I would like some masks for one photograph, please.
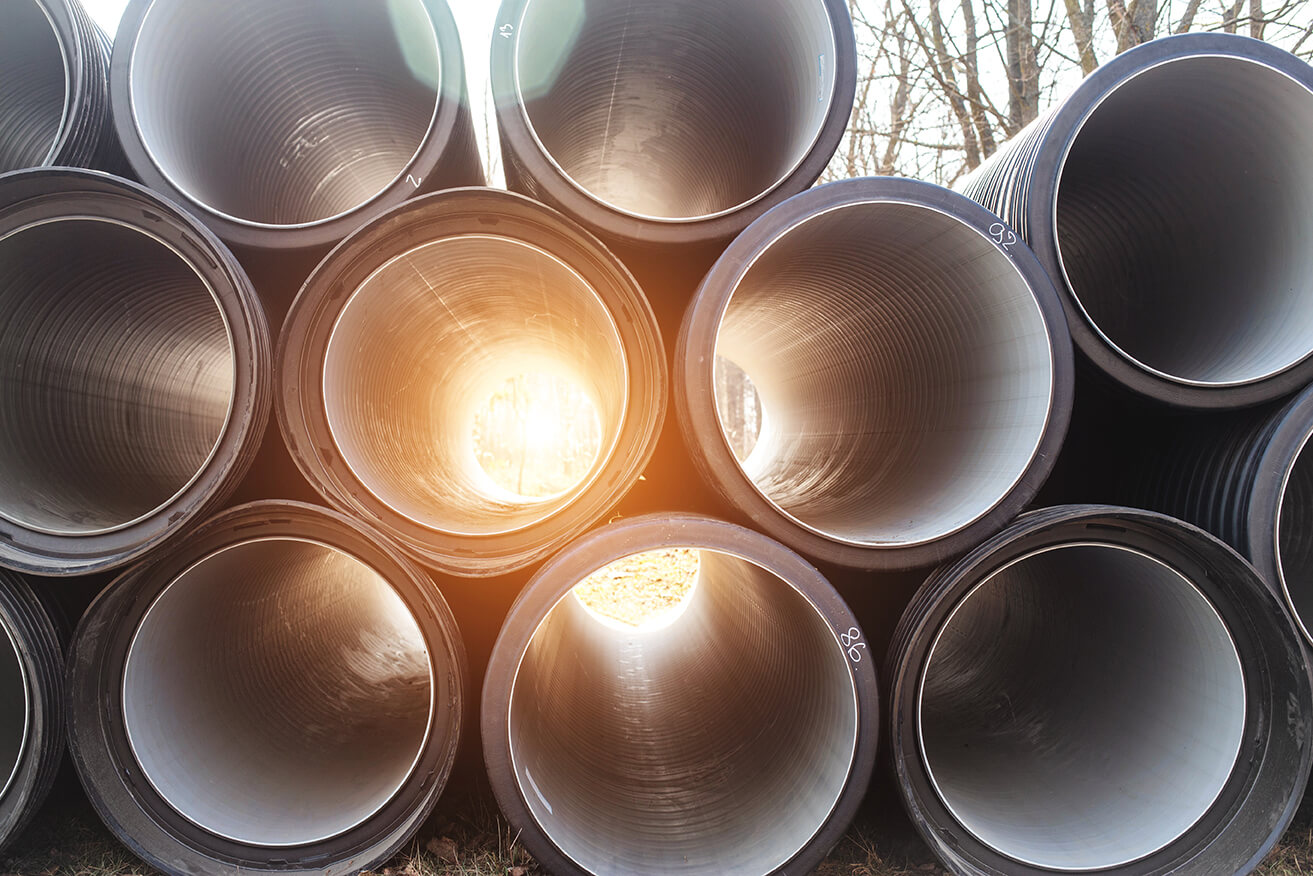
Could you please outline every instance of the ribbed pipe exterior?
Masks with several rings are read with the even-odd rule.
[[[46,17],[61,51],[41,61],[51,69],[56,64],[65,70],[61,116],[50,113],[54,103],[15,110],[13,116],[0,112],[0,173],[38,166],[61,166],[84,167],[124,174],[127,166],[113,127],[109,98],[109,71],[112,40],[93,21],[78,0],[13,0],[0,14],[0,34],[7,30],[17,38],[24,32],[7,26],[5,21],[16,19],[18,15]],[[37,83],[33,80],[6,76],[7,103]],[[32,50],[44,44],[30,39],[26,44],[5,50],[9,58],[21,50]]]
[[[1313,69],[1290,54],[1260,41],[1226,34],[1186,34],[1158,39],[1119,55],[1092,74],[1066,99],[1026,127],[956,188],[996,213],[1031,246],[1062,294],[1076,347],[1105,379],[1157,402],[1188,408],[1237,408],[1281,397],[1313,379],[1307,321],[1313,317],[1313,268],[1297,241],[1306,238],[1313,216],[1307,207],[1313,173],[1304,145],[1313,129]],[[1247,161],[1270,168],[1269,175],[1255,178]]]
[[[954,563],[938,568],[915,594],[894,632],[885,666],[894,767],[903,802],[915,826],[946,869],[955,874],[1037,874],[1062,870],[1123,874],[1250,873],[1279,840],[1298,808],[1313,760],[1306,741],[1313,721],[1313,681],[1296,631],[1280,600],[1234,550],[1198,528],[1164,515],[1125,507],[1076,505],[1035,510]],[[993,692],[993,704],[941,715],[952,726],[996,725],[997,734],[962,740],[958,769],[988,769],[991,742],[1021,728],[1028,759],[1039,753],[1083,768],[1086,786],[1061,785],[1053,772],[1040,771],[1039,780],[1058,801],[1046,806],[1008,789],[1023,771],[982,773],[973,791],[995,802],[984,810],[997,816],[992,831],[972,831],[953,804],[971,785],[945,796],[925,753],[936,750],[922,739],[927,683],[936,686],[940,698]],[[1107,792],[1114,799],[1125,790],[1111,786],[1118,770],[1136,772],[1137,745],[1157,732],[1160,743],[1181,751],[1169,758],[1153,756],[1153,771],[1176,769],[1190,782],[1198,777],[1186,757],[1199,757],[1212,773],[1234,761],[1216,797],[1192,823],[1167,828],[1177,797],[1145,809],[1123,828],[1098,836],[1076,837],[1088,822],[1072,814]],[[1070,628],[1051,628],[1063,615],[1042,612],[1075,594],[1080,577],[1090,578],[1105,605],[1090,617],[1126,613],[1126,622],[1100,646],[1116,649],[1137,641],[1126,633],[1141,627],[1140,651],[1095,656],[1094,675],[1072,680],[1089,645],[1079,638],[1096,627],[1066,615]],[[950,627],[973,629],[985,638],[965,675],[930,683],[928,666]],[[1062,574],[1050,570],[1021,587],[1017,572],[1033,562],[1091,550],[1130,558],[1140,571],[1101,577],[1100,566],[1081,557]],[[1062,665],[1062,672],[1017,672],[1002,679],[988,675],[996,657],[1024,655],[1036,667]],[[1107,603],[1114,590],[1141,588],[1170,608],[1155,621],[1131,598]],[[1076,705],[1081,730],[1062,736],[1062,745],[1044,745],[1047,724]],[[1041,805],[1041,819],[1068,818],[1067,828],[1035,830],[1032,817],[1007,822],[1007,814],[1020,804]],[[1126,835],[1156,822],[1165,831],[1116,864]],[[1026,863],[1020,842],[1051,843],[1066,862]],[[1166,687],[1130,709],[1121,695],[1155,677]],[[1184,709],[1197,711],[1217,749],[1196,740],[1204,725],[1192,721],[1178,728]],[[1035,649],[1035,637],[1071,646],[1071,659]],[[1054,713],[1032,712],[1034,691],[1048,691]],[[1081,859],[1099,842],[1115,845],[1098,859]],[[1104,815],[1126,819],[1126,801],[1103,810]],[[981,598],[995,615],[962,610]],[[1126,710],[1124,715],[1090,710],[1091,704]],[[990,582],[1009,581],[1010,591],[990,592]],[[1031,686],[1042,678],[1055,679],[1049,688]],[[1237,702],[1236,669],[1243,692]],[[1012,616],[996,614],[1011,605]]]
[[[23,742],[21,754],[15,762],[0,763],[0,851],[19,834],[31,820],[50,792],[64,753],[64,660],[60,637],[55,624],[32,588],[21,576],[0,569],[0,660],[11,660],[16,656],[25,681],[26,697],[0,704],[5,714],[6,732],[10,731],[15,715],[22,720]],[[11,641],[15,649],[6,655]]]
[[[103,591],[84,616],[69,651],[69,749],[89,798],[106,825],[138,856],[168,874],[236,874],[254,871],[341,876],[367,870],[390,857],[419,829],[445,787],[459,744],[467,681],[465,645],[436,582],[395,548],[359,523],[326,509],[292,502],[259,502],[230,509],[204,523],[150,563],[132,568]]]
[[[566,546],[522,590],[499,635],[484,682],[481,718],[485,762],[500,806],[525,846],[546,871],[563,876],[604,873],[631,876],[710,876],[726,872],[750,876],[810,872],[843,834],[865,792],[878,741],[875,669],[862,630],[838,594],[818,571],[778,543],[736,525],[689,514],[652,514],[609,524]],[[671,549],[697,554],[698,569],[684,607],[652,628],[629,626],[597,616],[573,591],[583,579],[621,559]]]

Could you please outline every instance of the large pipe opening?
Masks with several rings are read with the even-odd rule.
[[[12,633],[4,623],[0,623],[0,801],[4,798],[18,770],[25,746],[30,708],[30,704],[24,668]]]
[[[738,460],[745,476],[777,510],[802,526],[835,541],[863,546],[903,546],[927,542],[958,531],[984,516],[1010,493],[1030,466],[1049,421],[1056,377],[1052,342],[1034,292],[1006,254],[971,226],[939,210],[895,202],[864,202],[829,210],[797,223],[774,239],[735,287],[716,332],[716,360],[747,376],[735,397],[718,387],[716,400],[722,434],[730,448],[751,449]],[[744,417],[730,415],[749,393],[755,441],[735,433]]]
[[[766,874],[790,861],[823,828],[848,784],[857,746],[858,702],[848,656],[818,609],[786,580],[741,557],[717,550],[691,548],[629,557],[585,579],[587,593],[567,592],[538,625],[520,662],[509,693],[509,746],[516,786],[543,834],[582,871],[609,874]],[[687,551],[696,551],[696,581],[647,623],[619,622],[598,615],[606,586],[617,588],[621,598],[650,598],[652,589],[628,580],[674,553],[677,568],[687,570]],[[618,565],[626,570],[617,576],[604,574]]]
[[[59,535],[88,535],[122,529],[157,512],[189,487],[205,468],[227,426],[235,390],[235,356],[227,322],[215,296],[193,266],[170,246],[142,230],[111,220],[73,218],[24,226],[0,239],[0,358],[0,483],[0,517],[31,530]]]
[[[1141,859],[1173,842],[1205,815],[1232,773],[1246,728],[1246,689],[1236,645],[1211,602],[1183,575],[1144,553],[1110,545],[1076,544],[1027,555],[991,575],[963,599],[941,627],[927,661],[919,699],[919,741],[926,768],[943,803],[966,830],[999,853],[1032,866],[1066,871],[1108,869]]]
[[[579,273],[543,249],[511,238],[469,234],[423,244],[386,263],[358,287],[339,315],[326,349],[323,370],[324,406],[333,440],[357,479],[395,513],[433,530],[462,536],[516,532],[551,517],[573,502],[607,465],[625,422],[629,382],[627,359],[616,323],[597,292]]]
[[[41,4],[35,0],[11,0],[4,7],[4,25],[0,30],[0,82],[5,84],[0,90],[0,173],[47,164],[52,156],[64,124],[69,88],[64,51],[51,21]]]
[[[1306,640],[1313,644],[1313,455],[1307,438],[1292,462],[1284,483],[1277,509],[1276,530],[1276,570],[1288,605]]]
[[[530,128],[545,153],[573,185],[616,211],[655,220],[694,221],[733,211],[771,193],[802,163],[820,136],[836,92],[834,23],[820,0],[675,0],[658,4],[620,0],[528,0],[519,26],[515,55],[515,86]]]
[[[269,226],[299,226],[323,222],[366,205],[403,176],[422,145],[436,113],[440,94],[438,37],[422,0],[389,0],[388,4],[313,0],[236,0],[220,5],[155,1],[144,16],[132,53],[129,92],[135,126],[151,160],[175,188],[206,209],[240,222]]]
[[[1061,167],[1056,197],[1057,249],[1068,286],[1095,329],[1131,364],[1179,383],[1228,387],[1262,380],[1294,366],[1313,353],[1313,227],[1313,95],[1304,85],[1261,63],[1229,56],[1201,56],[1171,59],[1120,83],[1081,124]]]
[[[132,639],[123,673],[123,718],[127,737],[143,774],[163,799],[183,817],[211,833],[248,845],[274,847],[305,845],[337,836],[366,821],[388,803],[409,778],[426,744],[434,705],[432,665],[423,633],[410,609],[385,578],[357,558],[314,541],[280,537],[243,542],[209,555],[175,578],[148,609]]]

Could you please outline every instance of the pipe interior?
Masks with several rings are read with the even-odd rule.
[[[1306,639],[1313,644],[1313,508],[1313,453],[1306,442],[1293,462],[1278,506],[1277,523],[1277,568],[1288,605]]]
[[[226,427],[234,391],[234,355],[225,318],[214,296],[194,268],[172,249],[143,231],[112,221],[76,217],[27,226],[0,239],[0,369],[0,481],[0,517],[30,529],[64,535],[83,535],[121,528],[164,507],[199,476]]]
[[[131,103],[139,135],[156,166],[178,189],[205,208],[244,222],[277,226],[305,225],[323,221],[365,205],[403,176],[424,141],[439,102],[439,51],[436,33],[422,0],[390,0],[386,3],[362,3],[349,0],[233,0],[219,5],[155,1],[143,19],[134,49],[130,78]]]
[[[433,709],[431,663],[424,636],[406,604],[386,580],[359,559],[321,544],[288,537],[244,542],[208,556],[171,582],[147,612],[132,640],[124,671],[123,715],[129,741],[145,778],[180,815],[213,834],[253,846],[290,847],[334,837],[365,821],[387,803],[410,776],[426,742]]]
[[[4,25],[0,29],[0,134],[0,173],[46,164],[61,132],[64,117],[68,84],[63,52],[57,35],[41,4],[35,0],[7,0],[4,9]]]
[[[739,464],[760,493],[784,514],[831,539],[861,545],[903,545],[929,541],[964,528],[999,503],[1028,468],[1047,424],[1052,395],[1053,365],[1050,338],[1034,295],[1007,256],[973,228],[946,214],[910,204],[868,202],[839,208],[807,220],[778,237],[744,276],[728,302],[719,327],[716,354],[744,370],[760,402],[760,433],[751,453]],[[727,400],[717,396],[721,427],[732,447],[737,437],[728,433]]]
[[[807,155],[823,128],[835,90],[835,35],[822,0],[671,0],[659,4],[632,0],[531,0],[526,5],[516,49],[516,79],[528,123],[548,155],[574,183],[596,199],[620,211],[663,220],[691,220],[732,210],[772,191]]]
[[[993,574],[962,601],[940,630],[925,669],[919,709],[920,743],[930,778],[954,817],[981,842],[1022,863],[1058,870],[1101,870],[1136,861],[1170,844],[1204,816],[1231,775],[1245,731],[1246,703],[1241,662],[1227,629],[1208,599],[1178,572],[1144,554],[1109,545],[1082,544],[1032,554]]]
[[[604,467],[623,424],[628,396],[627,364],[617,327],[597,293],[578,273],[545,251],[513,239],[479,235],[463,235],[423,244],[381,267],[355,291],[340,314],[326,350],[323,377],[325,408],[332,436],[344,459],[365,488],[397,513],[431,529],[450,533],[480,535],[515,531],[540,522],[567,507]],[[576,481],[558,495],[523,495],[494,481],[480,463],[474,432],[478,416],[507,382],[524,375],[549,375],[576,389],[592,403],[601,435],[595,459],[586,460]],[[566,422],[568,411],[540,399],[541,414],[521,424],[531,434],[506,436],[507,442],[545,443],[552,433],[562,441],[577,424]]]
[[[26,737],[29,706],[25,672],[12,634],[5,623],[0,618],[0,800],[2,800],[18,768]]]
[[[824,824],[846,784],[856,744],[856,699],[846,656],[826,622],[803,596],[784,580],[744,559],[711,550],[700,550],[700,572],[686,608],[668,627],[631,629],[601,620],[568,592],[536,629],[514,680],[509,704],[510,745],[516,782],[534,818],[557,848],[587,872],[620,876],[666,874],[766,874],[795,855]]]
[[[1196,57],[1170,61],[1125,81],[1082,123],[1061,171],[1056,200],[1057,243],[1068,286],[1096,329],[1132,363],[1181,382],[1210,385],[1244,384],[1281,372],[1313,354],[1313,180],[1313,93],[1287,76],[1257,63],[1229,57]]]

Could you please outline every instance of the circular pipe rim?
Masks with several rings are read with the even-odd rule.
[[[70,754],[88,797],[103,823],[139,857],[165,872],[200,872],[237,876],[255,871],[275,871],[302,876],[349,876],[388,859],[404,846],[429,816],[449,778],[460,743],[468,675],[465,650],[455,619],[435,582],[388,541],[347,516],[320,506],[288,501],[260,501],[228,509],[191,531],[172,551],[129,569],[98,595],[79,624],[69,651],[68,741]],[[231,842],[196,828],[137,778],[137,769],[123,728],[121,704],[116,701],[127,643],[138,628],[134,621],[151,601],[148,591],[172,580],[195,557],[260,536],[288,536],[327,540],[376,571],[397,591],[423,630],[437,684],[432,694],[437,705],[429,726],[443,725],[443,738],[430,733],[420,767],[412,772],[406,787],[366,823],[325,843],[278,849],[261,848]]]
[[[1273,45],[1238,34],[1188,33],[1161,37],[1120,53],[1089,75],[1055,111],[1037,151],[1024,210],[1030,246],[1057,287],[1075,348],[1100,372],[1139,395],[1173,406],[1203,410],[1252,406],[1294,392],[1313,380],[1313,357],[1308,357],[1276,375],[1254,383],[1220,387],[1201,387],[1164,379],[1130,364],[1102,343],[1066,286],[1057,254],[1056,204],[1060,165],[1090,109],[1142,67],[1200,54],[1255,62],[1281,73],[1308,88],[1313,88],[1313,73],[1305,63]]]
[[[12,769],[6,774],[3,770],[3,763],[0,763],[0,800],[4,799],[17,779],[28,749],[28,743],[31,730],[31,712],[32,708],[31,687],[27,672],[14,635],[3,617],[0,617],[0,629],[4,634],[0,639],[0,660],[7,661],[11,655],[18,670],[18,676],[22,683],[24,718],[22,732],[22,739],[13,759]],[[7,650],[4,646],[5,642],[10,646]]]
[[[283,536],[236,541],[198,558],[180,573],[172,578],[147,606],[129,642],[124,661],[122,686],[119,692],[120,701],[125,704],[122,723],[128,746],[143,776],[157,795],[179,815],[199,828],[236,844],[271,849],[291,848],[328,842],[366,823],[381,811],[412,779],[432,736],[437,711],[436,694],[438,683],[431,656],[426,652],[429,688],[427,721],[419,746],[400,780],[374,808],[344,829],[284,843],[261,842],[232,835],[216,828],[210,828],[193,818],[163,790],[146,768],[132,730],[133,721],[127,713],[128,679],[142,631],[171,589],[202,565],[224,553],[262,542],[288,542],[320,548],[353,561],[375,574],[380,582],[392,586],[379,572],[352,555],[319,539]],[[419,632],[418,623],[407,605],[407,617]]]
[[[1051,471],[1067,431],[1074,394],[1074,363],[1061,302],[1049,276],[1025,246],[1005,248],[987,233],[990,226],[1002,225],[996,216],[965,197],[928,183],[900,178],[859,178],[822,185],[775,206],[734,241],[703,279],[684,316],[675,357],[675,397],[681,428],[700,472],[719,493],[770,536],[807,555],[846,566],[868,569],[903,570],[929,566],[969,549],[1001,529],[1029,503]],[[774,241],[813,216],[852,205],[871,203],[905,204],[947,215],[996,245],[1032,292],[1050,342],[1051,396],[1047,420],[1028,465],[993,506],[953,532],[913,544],[895,546],[846,544],[816,531],[781,513],[746,475],[724,437],[708,373],[709,365],[699,351],[715,349],[720,321],[741,281]]]
[[[225,500],[251,465],[271,410],[272,345],[264,310],[248,277],[231,253],[211,231],[172,202],[134,182],[99,171],[58,167],[28,169],[0,175],[0,227],[74,214],[121,220],[169,242],[194,270],[206,277],[219,302],[235,348],[235,393],[231,401],[232,414],[213,458],[187,490],[162,512],[131,527],[103,535],[55,537],[0,521],[0,567],[41,576],[62,577],[88,574],[120,567],[141,557]]]
[[[73,69],[65,37],[46,3],[41,0],[30,0],[43,17],[50,29],[59,50],[61,67],[63,74],[64,93],[60,119],[55,134],[49,147],[43,157],[34,166],[48,166],[54,163],[67,136],[74,98],[73,87]],[[1,173],[24,168],[0,168]]]
[[[6,511],[0,502],[0,519],[27,530],[56,537],[84,537],[113,534],[136,526],[160,514],[173,505],[199,481],[217,456],[224,437],[233,421],[234,408],[238,393],[237,370],[235,366],[228,390],[228,401],[217,436],[207,455],[197,468],[194,474],[169,496],[153,508],[130,520],[96,529],[60,530],[21,520]],[[118,226],[145,237],[166,249],[190,269],[212,300],[223,324],[229,360],[236,363],[237,353],[231,321],[211,283],[179,249],[146,229],[113,219],[91,215],[66,215],[26,224],[0,234],[0,246],[5,241],[31,229],[68,221],[97,222]]]
[[[1166,848],[1127,867],[1092,872],[1131,874],[1186,871],[1250,873],[1266,857],[1296,814],[1313,764],[1313,751],[1304,741],[1313,722],[1313,671],[1304,659],[1299,636],[1277,594],[1267,586],[1234,549],[1195,526],[1158,513],[1116,506],[1072,505],[1033,510],[965,556],[936,570],[915,594],[894,635],[885,664],[894,770],[903,804],[919,834],[946,868],[958,874],[1039,874],[1054,871],[1028,867],[1003,856],[961,830],[950,829],[956,823],[927,780],[916,745],[908,731],[928,640],[967,589],[1009,560],[1040,547],[1080,540],[1136,547],[1161,560],[1203,590],[1224,621],[1242,657],[1247,695],[1246,735],[1240,759],[1218,800],[1196,824]],[[1255,829],[1252,815],[1241,824],[1246,807],[1262,809],[1262,833]],[[1266,735],[1255,736],[1255,728],[1265,729]]]
[[[642,246],[684,245],[726,240],[736,235],[764,213],[792,195],[807,189],[820,177],[841,140],[856,93],[857,67],[856,39],[849,11],[843,0],[821,0],[835,39],[835,85],[827,114],[810,148],[790,173],[753,201],[708,217],[672,221],[649,218],[619,210],[584,192],[546,153],[523,112],[517,68],[519,26],[532,0],[502,0],[495,23],[489,80],[500,134],[508,156],[532,178],[539,198],[605,238]]]
[[[111,106],[120,110],[113,113],[114,127],[131,167],[147,186],[172,200],[189,205],[219,237],[230,244],[262,250],[309,249],[332,246],[372,218],[416,196],[427,177],[437,172],[444,152],[455,145],[464,105],[465,81],[463,56],[456,23],[445,0],[416,0],[426,12],[436,40],[440,82],[449,84],[436,89],[435,110],[424,136],[412,158],[390,184],[364,203],[344,213],[301,225],[268,225],[235,219],[189,197],[156,164],[140,132],[132,97],[132,65],[140,32],[151,9],[162,0],[129,0],[114,39],[109,73]]]
[[[480,719],[485,765],[500,809],[521,834],[523,844],[543,867],[562,876],[593,876],[553,843],[527,807],[514,765],[509,718],[513,686],[528,647],[541,623],[582,578],[614,561],[638,553],[672,547],[689,547],[737,557],[770,573],[805,599],[827,623],[838,647],[845,652],[857,708],[856,742],[845,785],[824,824],[792,857],[770,873],[810,872],[844,834],[863,799],[873,770],[878,743],[879,697],[876,671],[856,617],[820,572],[791,550],[761,534],[730,523],[694,514],[649,514],[604,526],[570,544],[544,565],[522,589],[501,627],[485,674]]]
[[[547,206],[510,191],[463,187],[423,196],[372,220],[340,243],[311,274],[294,301],[283,326],[274,360],[279,393],[275,408],[283,438],[296,465],[319,494],[334,505],[364,518],[401,544],[406,551],[431,568],[463,576],[485,577],[517,570],[538,561],[583,531],[633,487],[653,453],[666,413],[668,378],[664,347],[653,309],[627,268],[584,229]],[[499,236],[540,244],[584,276],[592,290],[605,298],[627,354],[630,405],[611,461],[566,509],[516,533],[460,538],[415,525],[372,499],[372,494],[354,479],[341,456],[331,455],[321,385],[316,386],[323,346],[337,310],[348,293],[382,259],[417,245],[487,227],[494,216]]]

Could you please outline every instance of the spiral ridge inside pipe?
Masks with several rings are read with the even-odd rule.
[[[1076,345],[1103,373],[1137,393],[1175,405],[1201,408],[1238,407],[1276,398],[1306,384],[1313,376],[1313,255],[1303,243],[1313,232],[1313,165],[1306,145],[1313,136],[1313,68],[1287,52],[1256,40],[1227,34],[1187,34],[1156,40],[1117,56],[1085,80],[1073,95],[1031,125],[961,184],[961,190],[1004,217],[1030,244],[1062,291]]]
[[[1026,503],[1046,476],[1071,412],[1072,357],[1056,294],[1040,267],[997,218],[958,195],[922,182],[872,178],[839,182],[799,195],[764,216],[736,240],[704,281],[686,315],[677,358],[676,399],[693,457],[710,482],[767,532],[811,556],[864,568],[928,566],[1001,528]],[[750,395],[751,431],[729,415]],[[740,372],[748,389],[726,388],[721,369]]]
[[[664,417],[666,376],[660,336],[647,301],[625,268],[586,232],[547,208],[506,192],[473,189],[430,195],[397,209],[357,232],[316,269],[293,306],[281,340],[279,418],[293,456],[314,485],[331,501],[374,520],[426,563],[465,574],[491,575],[526,565],[578,533],[618,500],[643,471]]]
[[[244,273],[222,244],[186,214],[137,185],[103,174],[63,169],[21,171],[0,177],[0,301],[7,316],[0,331],[0,477],[7,487],[0,496],[0,564],[43,574],[77,574],[118,566],[140,555],[227,495],[249,465],[268,413],[270,346],[264,314]]]
[[[843,833],[866,788],[877,742],[875,670],[860,628],[835,591],[817,571],[775,541],[709,517],[651,515],[605,526],[565,548],[528,583],[503,626],[485,679],[482,714],[484,753],[498,802],[536,860],[553,873],[682,874],[809,872]],[[687,595],[657,614],[623,614],[626,594],[669,583],[686,574]],[[676,574],[669,569],[671,553],[691,558],[692,568]]]
[[[851,109],[855,87],[855,38],[846,5],[830,0],[684,0],[654,4],[607,0],[503,0],[493,41],[492,83],[510,184],[566,212],[606,239],[651,244],[702,242],[730,237],[774,203],[811,185],[837,147]]]
[[[418,829],[444,787],[459,741],[465,666],[460,634],[442,596],[423,572],[364,528],[331,511],[286,501],[240,506],[210,520],[152,564],[132,569],[99,597],[79,628],[73,645],[71,747],[89,796],[107,825],[147,860],[168,872],[235,872],[354,873],[388,857]]]
[[[913,822],[946,866],[955,872],[1027,874],[1057,871],[1153,873],[1167,869],[1245,874],[1256,867],[1284,831],[1298,806],[1309,773],[1310,677],[1294,627],[1277,598],[1237,554],[1204,531],[1156,513],[1107,506],[1066,506],[1033,512],[959,561],[932,573],[899,622],[889,653],[892,743],[900,789]]]

